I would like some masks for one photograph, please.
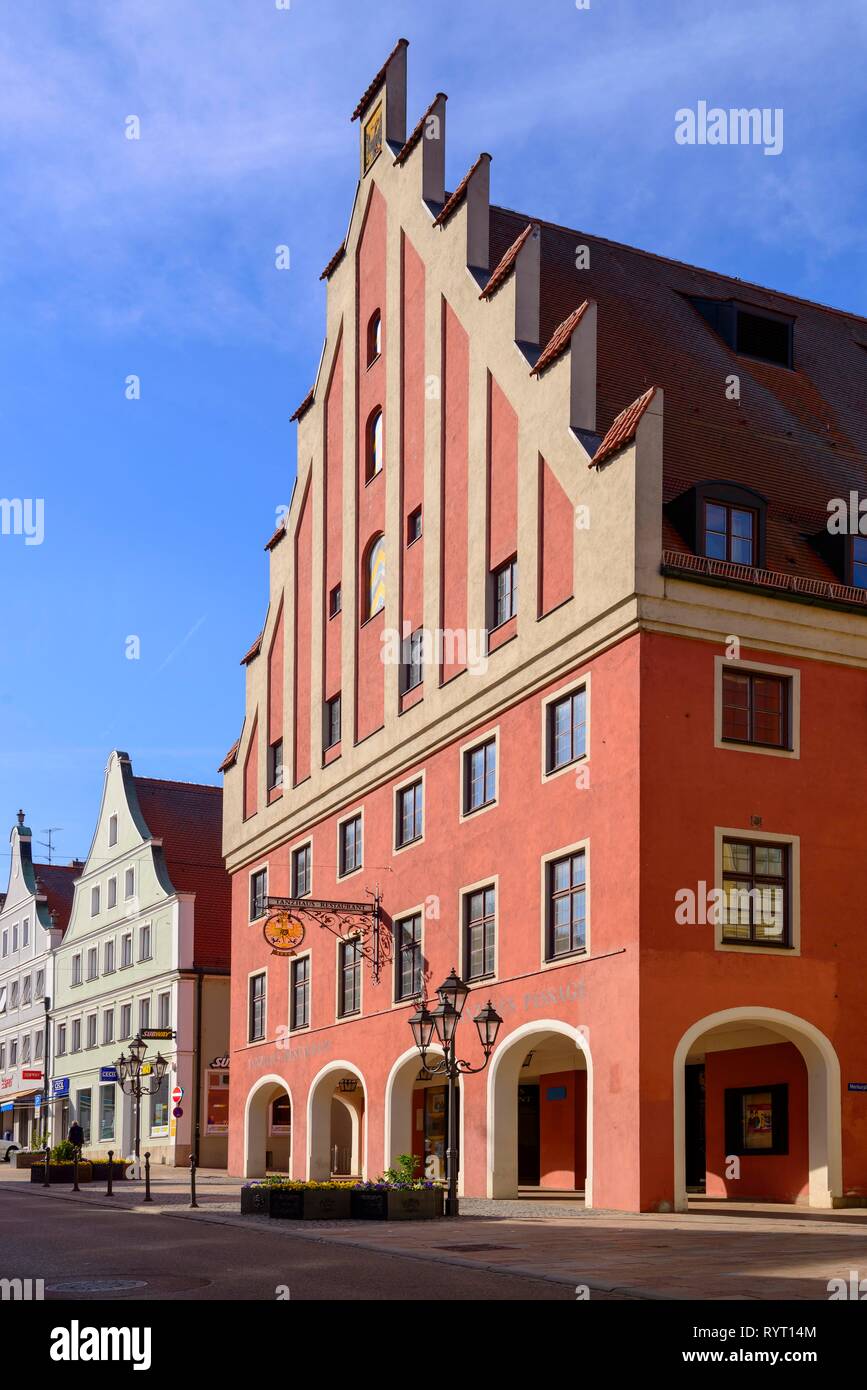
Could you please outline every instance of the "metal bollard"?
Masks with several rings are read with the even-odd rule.
[[[145,1152],[145,1193],[144,1202],[153,1202],[150,1189],[150,1152]]]
[[[44,1171],[43,1186],[50,1186],[49,1173],[50,1151],[49,1146],[46,1144],[44,1152]]]
[[[190,1208],[198,1208],[198,1204],[196,1198],[196,1162],[195,1155],[191,1153],[190,1158],[190,1175],[191,1195]]]
[[[73,1168],[73,1191],[78,1192],[80,1191],[78,1179],[78,1171],[80,1150],[77,1146],[74,1151]]]
[[[107,1180],[106,1195],[112,1195],[113,1189],[113,1163],[114,1151],[109,1149],[108,1154],[108,1163],[109,1161]]]

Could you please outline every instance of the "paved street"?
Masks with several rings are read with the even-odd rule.
[[[437,1298],[503,1300],[574,1300],[576,1285],[585,1284],[598,1301],[673,1299],[827,1301],[829,1279],[867,1271],[867,1210],[816,1212],[803,1208],[697,1202],[689,1215],[628,1215],[591,1211],[559,1201],[488,1202],[466,1198],[458,1220],[410,1223],[348,1222],[297,1223],[239,1216],[239,1181],[217,1173],[200,1175],[197,1210],[190,1210],[188,1176],[178,1170],[161,1170],[154,1179],[152,1204],[144,1205],[141,1185],[118,1182],[112,1197],[97,1183],[74,1195],[68,1188],[30,1187],[28,1174],[0,1169],[0,1218],[4,1235],[2,1277],[42,1277],[48,1284],[104,1276],[144,1282],[123,1290],[75,1294],[85,1297],[274,1299],[277,1285],[289,1285],[293,1299],[429,1299],[435,1287]],[[70,1290],[48,1289],[48,1297],[71,1297]]]

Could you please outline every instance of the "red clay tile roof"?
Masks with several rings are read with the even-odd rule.
[[[56,913],[56,925],[64,931],[68,922],[74,894],[74,883],[83,871],[83,865],[53,865],[33,864],[38,892],[46,894],[48,911]]]
[[[225,772],[236,763],[241,740],[239,737],[229,750],[218,768],[218,772]]]
[[[394,159],[394,165],[402,164],[420,141],[424,131],[425,123],[439,101],[447,101],[446,94],[439,92],[435,97]]]
[[[570,346],[572,334],[589,306],[590,301],[586,300],[569,315],[555,330],[539,357],[536,363],[530,370],[530,375],[539,375]]]
[[[597,466],[618,452],[634,439],[641,419],[656,394],[657,388],[652,387],[620,413],[611,424],[594,455],[590,466]]]
[[[541,220],[540,341],[548,342],[576,304],[594,298],[598,305],[597,429],[603,437],[627,403],[657,384],[665,393],[663,484],[666,504],[701,480],[723,479],[757,489],[768,499],[766,569],[839,583],[840,577],[808,538],[826,528],[829,499],[847,496],[851,488],[867,496],[867,354],[859,344],[867,335],[864,318]],[[707,324],[688,301],[686,296],[743,301],[794,318],[794,371],[736,354]],[[530,219],[525,213],[491,206],[490,263],[497,264]],[[691,555],[692,550],[666,511],[663,521],[663,547]],[[732,373],[740,378],[740,401],[726,399],[725,381]],[[576,247],[589,247],[589,263],[581,270],[576,264]]]
[[[345,255],[345,241],[339,247],[330,260],[319,277],[320,281],[329,279],[331,275]]]
[[[528,223],[502,257],[479,296],[480,299],[488,298],[497,291],[508,276],[515,263],[521,249],[538,224]]]
[[[242,658],[239,664],[246,665],[258,655],[261,649],[262,639],[264,634],[263,630]]]
[[[205,785],[137,777],[133,779],[141,811],[151,835],[162,840],[162,852],[172,885],[178,892],[195,892],[194,941],[194,962],[197,966],[220,970],[228,969],[230,957],[230,881],[222,859],[222,788]]]
[[[361,97],[352,115],[351,120],[355,120],[361,116],[384,81],[389,64],[401,48],[408,48],[408,40],[401,37]]]
[[[434,220],[433,225],[442,226],[456,210],[465,196],[471,178],[484,160],[491,161],[491,155],[483,152],[471,167],[451,195],[447,199],[440,212]]]
[[[285,528],[285,522],[281,522],[277,527],[272,535],[266,543],[264,548],[269,551],[276,547],[276,546],[286,533]]]
[[[310,390],[301,403],[290,417],[290,422],[300,420],[313,403],[314,398],[315,386],[310,388]]]

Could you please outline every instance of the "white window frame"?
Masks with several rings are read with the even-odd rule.
[[[544,697],[541,703],[541,779],[543,784],[570,773],[574,776],[577,769],[590,762],[591,750],[591,719],[592,711],[591,672],[587,671],[580,676],[571,680],[550,694]],[[582,688],[586,691],[585,704],[585,752],[561,767],[548,771],[548,750],[549,712],[553,706],[579,692]]]
[[[801,956],[800,836],[767,831],[756,827],[748,829],[715,826],[714,831],[714,888],[721,893],[723,886],[723,842],[728,839],[757,843],[769,843],[785,845],[789,850],[788,916],[790,941],[788,946],[764,946],[743,942],[723,941],[723,924],[721,920],[714,923],[714,943],[716,951],[744,953],[750,955],[771,955],[784,959]]]

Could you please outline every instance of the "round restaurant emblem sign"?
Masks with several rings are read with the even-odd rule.
[[[302,922],[282,910],[269,917],[264,924],[263,932],[265,939],[275,954],[291,954],[302,944],[305,934],[305,928]]]

